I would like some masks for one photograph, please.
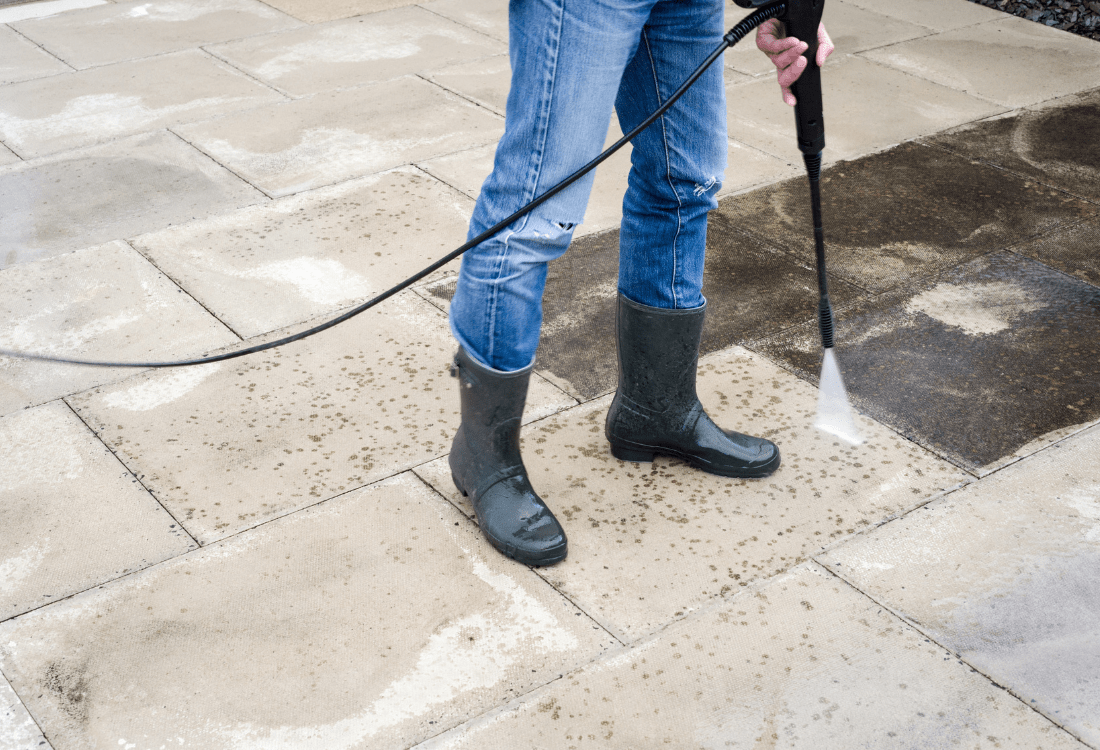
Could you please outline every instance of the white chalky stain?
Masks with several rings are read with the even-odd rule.
[[[371,294],[373,287],[368,279],[356,273],[334,259],[300,257],[270,263],[251,269],[226,269],[227,273],[239,278],[259,280],[292,285],[302,297],[315,304],[332,305]]]
[[[1089,488],[1075,491],[1062,500],[1069,506],[1078,511],[1082,519],[1093,522],[1090,527],[1085,533],[1085,540],[1091,542],[1100,542],[1100,485],[1094,485]]]
[[[1023,314],[1045,308],[1047,304],[1034,298],[1028,291],[1010,282],[999,281],[979,284],[958,284],[942,283],[914,297],[906,303],[906,311],[912,314],[922,313],[947,325],[959,328],[971,336],[983,336],[1009,329],[1017,317]]]
[[[41,567],[49,547],[49,539],[38,539],[35,543],[25,548],[15,556],[0,560],[0,594],[13,594],[25,580]],[[4,736],[0,732],[0,737]]]
[[[0,748],[15,750],[22,750],[26,748],[47,748],[43,743],[43,738],[35,723],[12,688],[8,684],[0,675]]]
[[[119,391],[105,394],[102,399],[105,406],[130,411],[147,411],[173,402],[189,393],[209,377],[221,369],[221,363],[214,363],[180,370],[161,375],[154,375],[150,379]]]
[[[379,27],[364,23],[347,26],[331,27],[323,30],[318,38],[298,43],[281,50],[276,56],[259,66],[255,71],[260,77],[277,79],[297,71],[305,65],[322,64],[358,63],[379,60],[410,57],[422,53],[422,46],[412,39],[428,36],[415,24]],[[434,29],[431,36],[443,36],[463,41],[463,35]]]
[[[84,461],[81,453],[89,436],[64,405],[58,407],[48,406],[17,413],[0,421],[0,454],[3,458],[5,471],[0,476],[0,493],[15,490],[29,485],[52,484],[78,479],[84,472]],[[48,449],[44,449],[43,438],[49,435]]]

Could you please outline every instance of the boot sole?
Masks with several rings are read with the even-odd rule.
[[[777,470],[781,461],[780,456],[776,456],[775,460],[757,467],[738,469],[727,469],[710,464],[693,456],[670,450],[640,446],[624,446],[611,443],[611,452],[614,457],[620,460],[641,463],[651,463],[657,455],[663,455],[684,460],[692,467],[713,475],[735,478],[763,478],[769,476]]]
[[[565,559],[567,555],[567,543],[558,548],[551,548],[538,555],[527,555],[519,554],[518,549],[513,545],[502,542],[491,535],[485,529],[481,529],[483,535],[496,550],[508,558],[523,564],[536,567],[553,565]],[[469,497],[468,493],[459,483],[452,472],[452,481],[463,497]]]

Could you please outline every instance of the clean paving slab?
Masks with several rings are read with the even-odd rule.
[[[508,16],[508,0],[430,0],[420,6],[502,41],[507,42],[509,29]]]
[[[0,216],[0,269],[152,231],[208,215],[266,201],[264,195],[171,133],[158,131],[0,169],[0,204],[6,208]]]
[[[387,289],[463,244],[474,201],[414,167],[407,167],[348,182],[135,238],[132,244],[244,339],[355,304]],[[457,272],[457,260],[436,272],[433,276]]]
[[[805,566],[685,622],[677,623],[646,643],[603,659],[419,746],[416,750],[607,748],[803,748],[807,750],[867,748],[878,750],[919,748],[1084,750],[1071,736],[953,658],[951,654],[817,566]]]
[[[299,26],[300,22],[258,0],[205,0],[201,3],[187,0],[169,0],[162,2],[132,0],[10,24],[18,31],[73,67],[84,68],[152,56]]]
[[[1006,15],[999,11],[979,5],[973,2],[963,2],[959,0],[845,0],[845,2],[895,18],[941,31],[971,26],[981,23],[1003,19]]]
[[[918,625],[925,633],[1093,747],[1100,745],[1100,507],[1100,429],[1094,427],[822,556],[822,562],[861,590]]]
[[[70,71],[72,68],[35,45],[6,25],[0,25],[0,85],[50,76]]]
[[[411,76],[350,90],[324,94],[177,128],[181,136],[268,194],[276,198],[497,141],[503,132],[503,118],[421,79]]]
[[[822,74],[826,145],[823,156],[826,163],[842,159],[852,159],[885,149],[896,144],[1003,111],[1001,106],[856,56],[845,56],[829,62]],[[726,87],[729,135],[790,163],[801,164],[802,158],[797,146],[793,110],[782,101],[776,82],[769,78]]]
[[[307,23],[318,23],[361,15],[372,14],[377,12],[415,4],[418,0],[264,0],[267,4]]]
[[[238,342],[239,338],[126,243],[118,241],[31,263],[15,266],[0,272],[0,348],[62,357],[122,361],[163,361],[196,355]],[[131,376],[134,369],[83,367],[0,357],[0,415]]]
[[[986,255],[943,273],[836,310],[836,337],[840,362],[851,398],[868,414],[980,476],[1100,420],[1100,385],[1096,377],[1096,362],[1100,360],[1100,289],[1015,253],[1001,252]],[[807,322],[753,347],[812,382],[820,370],[821,352],[817,323]]]
[[[927,35],[932,32],[927,27],[908,22],[877,12],[872,8],[865,8],[844,0],[829,0],[824,10],[823,21],[836,48],[825,68],[825,75],[829,75],[830,69],[841,57],[869,49]],[[770,59],[756,47],[755,31],[725,54],[725,66],[752,76],[771,74],[774,79],[776,68]],[[750,12],[729,0],[726,4],[726,30],[730,29]],[[776,85],[776,97],[781,96]]]
[[[0,620],[5,620],[195,548],[194,542],[63,402],[58,401],[0,418],[0,455],[5,456],[0,472],[0,572]]]
[[[155,372],[69,398],[74,408],[169,510],[203,544],[392,475],[447,453],[459,422],[458,384],[448,375],[455,348],[443,314],[413,294],[405,292],[323,334],[249,358],[182,370]],[[575,401],[538,377],[532,381],[526,416],[532,420],[574,405]],[[248,342],[257,343],[304,329],[305,325]]]
[[[860,55],[910,74],[1012,108],[1016,108],[1094,88],[1100,78],[1100,45],[1093,40],[1018,18],[1002,14],[1001,19],[872,50]]]
[[[26,159],[183,123],[285,100],[283,96],[198,49],[132,62],[126,62],[0,88],[0,139]]]
[[[210,51],[252,75],[295,96],[304,96],[325,91],[392,79],[496,55],[507,51],[507,45],[421,8],[413,6],[379,12],[367,16],[281,32],[210,47]]]
[[[937,148],[911,143],[869,157],[833,165],[823,171],[821,184],[822,208],[829,273],[871,291],[882,292],[906,282],[938,273],[983,254],[1005,248],[1095,217],[1100,208],[1056,189]],[[801,177],[724,201],[717,211],[734,225],[768,243],[782,247],[808,263],[814,258],[812,221],[807,180]]]
[[[990,119],[967,124],[923,140],[972,159],[983,161],[1100,203],[1100,89],[1073,95]]]
[[[12,164],[18,164],[21,160],[19,157],[2,144],[0,144],[0,168]]]
[[[426,78],[448,90],[470,99],[502,116],[505,115],[511,76],[511,68],[508,54],[503,54],[469,62],[460,63],[435,70],[426,74]]]
[[[616,642],[529,569],[498,556],[475,552],[477,529],[415,477],[406,474],[1,625],[0,665],[57,747],[222,748],[405,748],[586,664]]]
[[[36,724],[4,677],[0,673],[0,750],[52,750]]]
[[[612,457],[603,431],[609,396],[525,426],[522,439],[524,460],[534,486],[562,522],[571,543],[566,561],[539,571],[550,583],[626,643],[634,641],[726,594],[794,567],[831,544],[915,506],[966,479],[965,473],[868,419],[858,420],[867,444],[853,448],[813,428],[817,390],[759,356],[737,347],[700,360],[699,395],[710,416],[722,427],[775,440],[783,454],[783,465],[772,477],[752,480],[717,477],[697,471],[683,462],[660,457],[653,465],[624,462]],[[471,504],[456,492],[444,459],[416,468],[418,474],[469,515]]]

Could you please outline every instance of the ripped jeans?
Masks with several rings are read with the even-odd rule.
[[[507,104],[505,133],[497,148],[493,170],[481,189],[468,232],[471,239],[534,198],[596,156],[603,146],[613,109],[626,133],[658,107],[714,48],[723,34],[723,0],[511,0],[509,9],[512,80]],[[619,291],[631,300],[654,307],[688,309],[704,304],[701,292],[708,212],[716,207],[728,150],[722,64],[718,60],[666,114],[635,139],[620,234]],[[577,224],[582,222],[595,176],[590,174],[465,255],[450,311],[450,327],[461,346],[482,364],[501,371],[518,371],[533,363],[540,332],[547,263],[566,252]]]

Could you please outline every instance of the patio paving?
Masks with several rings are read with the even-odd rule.
[[[776,439],[785,463],[766,480],[734,480],[700,474],[674,459],[634,465],[609,456],[602,421],[616,383],[614,331],[618,230],[630,148],[602,167],[573,249],[549,267],[542,341],[524,421],[523,450],[533,481],[568,530],[570,557],[553,568],[525,568],[498,555],[483,538],[445,463],[459,412],[446,319],[457,263],[336,329],[284,348],[217,365],[164,371],[74,368],[0,359],[0,750],[346,748],[989,748],[1100,749],[1100,376],[1100,44],[962,0],[829,0],[825,18],[840,49],[824,72],[828,141],[822,191],[840,360],[866,443],[852,447],[812,428],[820,364],[807,185],[770,64],[749,40],[725,57],[731,163],[709,229],[699,396],[720,425]],[[508,83],[506,0],[140,0],[13,6],[0,15],[0,347],[129,360],[187,358],[292,334],[356,305],[460,244],[501,133]]]

